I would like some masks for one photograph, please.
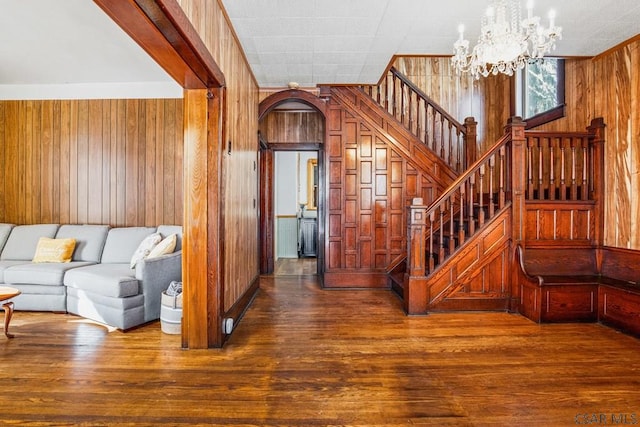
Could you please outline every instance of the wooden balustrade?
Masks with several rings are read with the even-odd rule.
[[[595,145],[599,120],[591,125],[587,132],[564,132],[526,131],[526,169],[527,183],[526,200],[540,200],[581,201],[594,200],[594,161],[597,147]]]
[[[376,86],[362,86],[364,91],[415,135],[424,144],[444,160],[457,172],[462,172],[469,165],[475,161],[476,153],[476,130],[477,122],[472,118],[466,118],[464,124],[460,123],[429,97],[405,76],[392,67],[380,84]]]
[[[462,175],[435,201],[428,207],[414,204],[410,207],[411,211],[409,223],[409,253],[412,253],[410,262],[407,266],[408,276],[429,274],[446,259],[499,211],[505,207],[510,199],[509,183],[510,171],[510,134],[503,137]],[[417,256],[414,251],[424,247],[425,256]],[[423,238],[425,243],[412,242],[417,238]],[[416,213],[419,213],[420,223],[416,223]],[[425,264],[416,264],[420,260],[425,260]]]

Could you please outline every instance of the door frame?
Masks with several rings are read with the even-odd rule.
[[[281,104],[292,101],[305,103],[321,114],[325,124],[325,130],[322,143],[293,143],[289,144],[273,143],[266,142],[259,134],[259,161],[260,165],[259,188],[259,227],[258,234],[260,245],[260,274],[272,274],[275,268],[274,239],[274,151],[316,151],[318,155],[318,169],[319,181],[317,215],[318,231],[317,274],[322,282],[325,263],[325,203],[326,199],[325,186],[325,149],[327,129],[326,101],[309,92],[293,89],[275,93],[266,98],[260,103],[258,120],[259,124],[267,114],[276,107]]]

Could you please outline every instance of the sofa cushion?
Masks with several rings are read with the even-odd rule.
[[[183,233],[182,226],[176,225],[161,225],[157,227],[157,231],[161,234],[163,238],[165,238],[175,233],[177,238],[176,245],[173,251],[179,251],[182,247],[182,235]]]
[[[112,263],[91,265],[86,267],[76,268],[69,271],[65,274],[64,281],[65,286],[85,290],[94,293],[111,297],[127,297],[139,294],[139,281],[134,277],[135,271],[130,268],[128,262],[118,264]]]
[[[13,227],[0,256],[0,260],[25,260],[30,262],[33,258],[36,251],[37,243],[41,237],[53,238],[58,230],[59,224],[38,224],[34,225],[22,225]]]
[[[135,251],[131,259],[130,263],[130,267],[133,269],[139,261],[147,257],[152,250],[161,242],[162,236],[158,233],[154,233],[143,239]]]
[[[8,238],[11,231],[14,226],[13,224],[9,224],[3,223],[1,224],[0,225],[0,252],[1,252]]]
[[[177,234],[172,234],[167,237],[157,244],[149,253],[146,258],[155,258],[164,255],[173,253],[177,243]]]
[[[61,225],[56,234],[56,238],[74,238],[76,241],[76,248],[73,254],[73,261],[83,261],[100,262],[101,256],[109,229],[108,225]]]
[[[64,277],[66,272],[74,268],[92,265],[92,262],[70,262],[68,263],[36,263],[20,264],[7,267],[4,272],[4,280],[6,284],[34,284],[41,285],[62,286]]]
[[[101,263],[110,263],[129,264],[135,251],[143,240],[148,236],[157,230],[153,227],[124,227],[120,228],[113,228],[109,230],[102,255]]]
[[[0,283],[5,283],[4,276],[4,271],[8,268],[17,265],[28,264],[31,262],[29,261],[23,260],[25,261],[17,260],[0,260]]]
[[[50,239],[52,238],[41,237],[37,245],[36,252],[32,261],[35,263],[67,263],[71,261],[76,244],[76,240],[72,238]]]

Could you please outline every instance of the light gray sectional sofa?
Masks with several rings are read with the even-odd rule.
[[[156,227],[129,227],[111,228],[105,225],[66,225],[48,224],[22,225],[0,224],[0,283],[19,289],[23,293],[14,299],[16,310],[68,312],[124,330],[158,319],[160,314],[162,292],[166,290],[171,281],[181,281],[181,244],[182,230],[181,226],[163,225]],[[71,263],[32,263],[40,237],[77,239]],[[142,241],[148,236],[158,231],[163,238],[175,233],[178,239],[173,253],[138,262],[134,269],[130,268],[131,258]]]

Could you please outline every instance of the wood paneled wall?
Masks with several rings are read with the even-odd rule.
[[[258,143],[258,110],[259,100],[258,87],[220,1],[202,0],[178,0],[178,1],[224,74],[226,83],[225,132],[224,138],[225,144],[231,143],[231,151],[224,156],[225,186],[225,273],[224,310],[229,311],[251,286],[258,276],[258,211],[257,207],[258,195],[257,191],[258,179],[257,157]]]
[[[414,197],[422,197],[427,204],[434,200],[441,188],[427,175],[416,169],[401,152],[393,149],[387,135],[395,133],[380,122],[380,128],[371,128],[358,114],[339,102],[335,96],[330,101],[327,117],[328,139],[325,154],[327,160],[326,179],[328,203],[327,209],[325,285],[329,287],[353,286],[368,287],[379,287],[386,286],[385,270],[395,258],[406,251],[407,219],[407,208]]]
[[[269,143],[324,143],[324,119],[321,114],[315,111],[287,111],[273,110],[263,119],[259,126],[262,137]]]
[[[397,57],[392,65],[412,81],[432,99],[462,123],[466,117],[473,116],[478,123],[477,127],[479,154],[499,139],[504,133],[504,127],[510,115],[510,103],[511,81],[508,77],[501,75],[475,80],[470,75],[457,75],[451,64],[449,57]]]
[[[606,125],[605,134],[605,232],[604,237],[605,245],[623,248],[640,249],[640,167],[640,37],[633,41],[594,59],[594,75],[595,113],[603,117]]]
[[[183,115],[181,99],[161,100],[76,100],[0,101],[0,221],[19,224],[42,223],[100,223],[116,226],[152,226],[162,224],[182,224],[182,197]]]

